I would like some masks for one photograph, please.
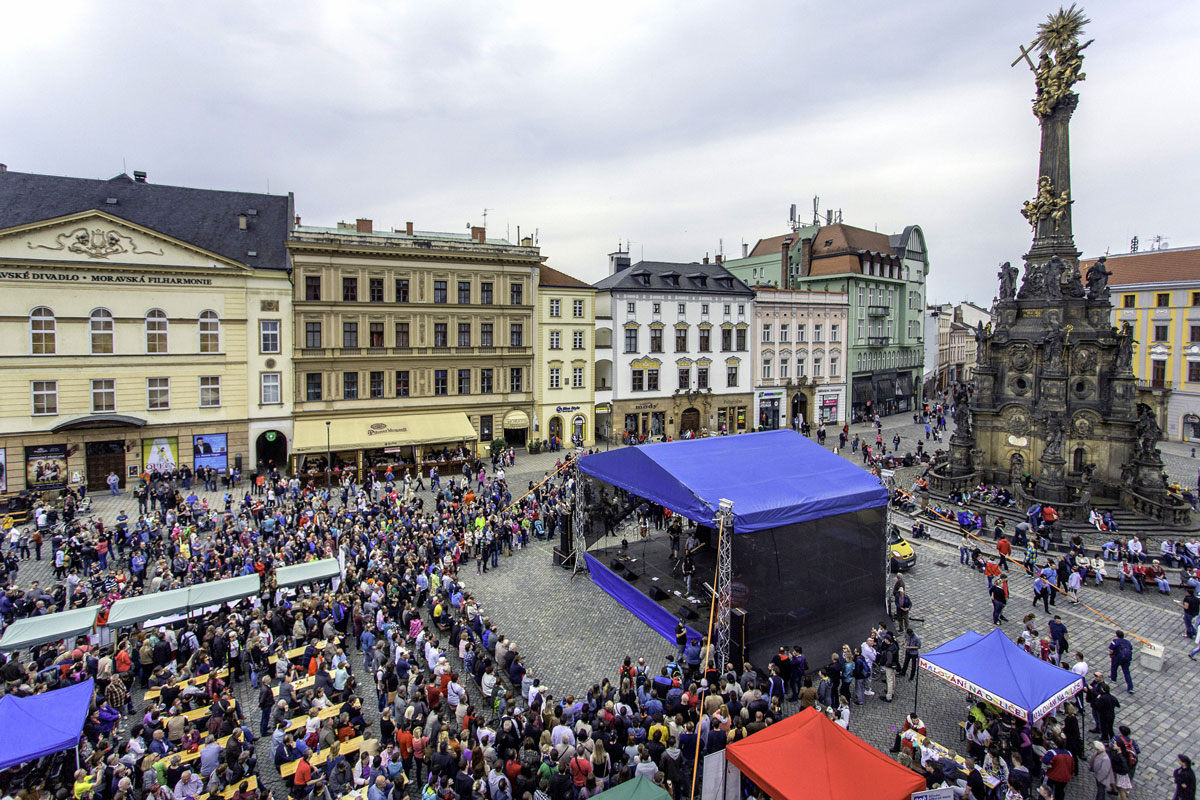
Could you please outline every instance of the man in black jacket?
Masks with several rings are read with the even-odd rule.
[[[267,736],[269,728],[270,717],[275,704],[274,696],[271,687],[271,681],[269,676],[263,676],[260,680],[260,691],[258,701],[258,707],[261,713],[260,730],[260,738]]]

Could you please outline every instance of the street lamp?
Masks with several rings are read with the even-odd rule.
[[[331,421],[327,420],[326,422],[327,440],[327,489],[331,487],[331,473],[332,467],[330,441],[330,433]]]

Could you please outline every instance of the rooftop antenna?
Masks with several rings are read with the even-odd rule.
[[[123,174],[127,174],[127,171],[126,160],[123,156],[122,161],[122,170]]]
[[[790,205],[789,216],[789,226],[794,233],[797,229],[797,207],[795,203]]]
[[[820,224],[819,203],[819,196],[814,195],[813,202],[813,218],[812,225],[816,226]]]
[[[487,218],[489,211],[496,209],[491,208],[484,208],[482,214],[483,223],[483,227],[486,228],[487,226]]]
[[[724,257],[723,244],[723,238],[719,238],[718,252],[721,256],[723,260]]]
[[[1136,235],[1134,235],[1131,240],[1130,247],[1130,253],[1137,253],[1139,249],[1139,237]]]

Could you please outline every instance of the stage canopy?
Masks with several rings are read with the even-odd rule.
[[[782,430],[635,446],[581,457],[579,464],[584,473],[648,499],[701,524],[712,524],[722,498],[733,501],[734,531],[742,534],[887,505],[887,492],[876,477],[794,431]]]
[[[925,780],[830,720],[821,713],[810,707],[727,747],[725,752],[727,760],[736,766],[774,800],[858,800],[868,794],[875,800],[906,800],[912,793],[925,789]]]
[[[40,644],[76,637],[92,631],[100,606],[88,606],[88,607],[15,620],[5,631],[0,643],[0,651],[7,652],[33,647]]]
[[[79,741],[93,695],[94,681],[90,679],[73,686],[24,698],[7,695],[0,699],[0,730],[7,731],[8,735],[0,737],[0,771],[75,746]]]
[[[1031,655],[997,628],[986,635],[970,631],[921,656],[919,662],[921,668],[1023,720],[1035,722],[1045,716],[1084,688],[1084,681],[1082,677]]]
[[[257,573],[243,576],[194,585],[189,587],[117,600],[111,607],[107,627],[118,628],[133,625],[148,620],[197,609],[258,594],[260,587],[260,580]]]
[[[275,574],[276,585],[280,587],[287,587],[301,584],[330,579],[340,574],[340,564],[337,558],[329,558],[321,560],[306,562],[276,569]]]
[[[670,800],[670,795],[644,776],[639,775],[593,797],[602,797],[606,800]]]

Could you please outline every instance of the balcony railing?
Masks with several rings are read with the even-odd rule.
[[[890,311],[890,307],[885,305],[868,305],[867,310],[868,316],[875,317],[886,317]]]
[[[1171,391],[1173,382],[1164,380],[1152,380],[1138,380],[1136,383],[1137,388],[1141,390],[1160,391]]]
[[[885,336],[871,336],[866,339],[869,347],[881,347],[888,346],[891,342],[891,337]]]

